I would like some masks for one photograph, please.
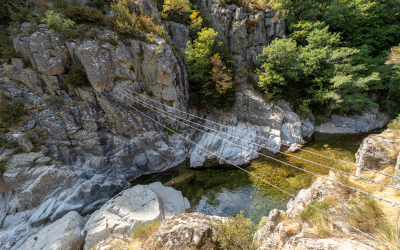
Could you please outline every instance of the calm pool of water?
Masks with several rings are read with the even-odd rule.
[[[201,212],[208,215],[233,216],[243,210],[245,216],[251,219],[258,224],[262,217],[268,215],[269,211],[275,208],[286,210],[286,205],[290,197],[284,194],[276,189],[238,169],[224,166],[195,169],[190,169],[188,161],[178,166],[162,173],[143,176],[133,181],[131,185],[146,184],[158,181],[164,184],[176,177],[188,176],[187,181],[175,187],[182,192],[184,196],[188,198],[192,207],[192,211]],[[252,161],[245,169],[290,193],[296,195],[300,189],[309,187],[314,179],[314,176],[264,157],[260,157]],[[307,150],[331,157],[353,163],[355,162],[355,155],[362,141],[369,134],[345,135],[334,135],[315,133],[311,141],[302,148]],[[301,168],[320,174],[328,174],[327,169],[281,154],[274,155],[264,150],[263,153]],[[333,167],[337,166],[337,162],[302,151],[290,154],[316,162]]]

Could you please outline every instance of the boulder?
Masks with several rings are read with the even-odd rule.
[[[189,32],[188,28],[185,25],[177,23],[171,22],[167,22],[165,26],[168,30],[168,32],[170,36],[171,42],[173,46],[179,48],[180,51],[182,56],[184,56],[187,42],[190,41]]]
[[[379,109],[372,108],[368,108],[360,115],[349,116],[343,115],[344,116],[332,115],[331,117],[331,121],[321,125],[315,127],[315,131],[326,133],[360,133],[367,132],[371,131],[375,129],[384,127],[390,120],[389,115],[385,113],[379,112]]]
[[[92,214],[85,227],[86,235],[86,241],[84,249],[86,250],[96,245],[102,240],[107,238],[113,234],[125,234],[130,235],[134,228],[138,227],[141,223],[146,223],[167,218],[176,213],[182,212],[190,207],[187,199],[182,196],[181,192],[175,190],[169,187],[165,187],[160,183],[154,183],[146,186],[138,185],[124,191],[110,200],[98,210]]]
[[[81,44],[74,50],[73,54],[76,55],[80,62],[83,66],[87,75],[89,81],[96,92],[102,92],[113,85],[115,73],[115,65],[111,51],[101,46],[98,41],[94,41],[86,40]]]
[[[28,166],[33,166],[33,165],[35,161],[36,160],[43,156],[41,152],[37,153],[32,152],[30,153],[21,153],[13,155],[10,160],[6,163],[5,167],[9,170],[16,168],[20,168]]]
[[[72,211],[60,219],[45,227],[41,230],[24,244],[22,245],[20,249],[41,250],[74,250],[81,249],[84,243],[84,234],[85,220],[76,212]]]
[[[142,249],[155,250],[164,250],[171,249],[177,250],[196,249],[200,249],[204,250],[213,249],[217,246],[215,239],[215,225],[218,220],[224,220],[224,218],[216,216],[208,216],[197,212],[195,213],[179,213],[163,221],[160,227],[154,235],[145,242]]]
[[[68,51],[63,42],[61,38],[58,34],[44,30],[39,30],[32,34],[30,38],[30,50],[37,66],[38,71],[46,75],[60,75],[64,73],[66,68],[69,57]]]
[[[395,166],[397,161],[396,157],[390,156],[390,151],[395,150],[398,146],[395,140],[391,137],[384,133],[385,134],[373,134],[365,138],[359,148],[356,154],[356,164],[361,167],[369,169],[382,170],[389,166]],[[359,174],[362,170],[361,168],[357,168],[356,174]]]
[[[6,134],[6,138],[8,142],[11,141],[15,141],[18,143],[19,147],[21,147],[23,151],[28,152],[29,152],[33,149],[33,145],[29,139],[27,138],[27,134],[24,132],[10,132]]]

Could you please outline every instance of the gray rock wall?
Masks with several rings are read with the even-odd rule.
[[[245,68],[248,64],[257,62],[257,56],[261,53],[264,46],[268,46],[274,39],[283,38],[286,34],[286,26],[285,19],[278,15],[274,18],[277,14],[272,10],[268,9],[262,10],[255,10],[250,3],[248,8],[239,7],[235,5],[231,5],[223,7],[218,0],[205,0],[202,4],[209,13],[211,23],[218,35],[217,40],[223,42],[228,46],[231,51],[236,52],[234,56],[237,68]]]

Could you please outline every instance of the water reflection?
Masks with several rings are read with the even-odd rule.
[[[257,223],[274,208],[285,209],[290,197],[278,190],[238,169],[229,167],[217,167],[194,169],[190,169],[188,162],[162,173],[144,176],[132,182],[132,185],[147,184],[157,181],[167,185],[172,179],[176,180],[171,186],[181,191],[189,200],[193,211],[204,213],[208,215],[233,216],[243,210],[245,216]],[[314,179],[314,176],[261,156],[253,161],[246,169],[256,175],[293,194],[297,194],[300,189],[309,187]],[[316,133],[311,141],[302,149],[350,162],[355,162],[355,154],[361,142],[369,134],[347,135],[331,135]],[[266,151],[262,151],[270,156],[307,170],[321,174],[328,174],[328,169],[288,156],[281,154],[274,155]],[[320,156],[313,155],[299,150],[293,155],[329,166],[334,167],[339,163]]]

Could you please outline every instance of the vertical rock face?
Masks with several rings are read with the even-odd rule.
[[[276,13],[272,10],[267,9],[263,10],[255,10],[250,2],[246,7],[240,7],[233,5],[222,7],[218,0],[205,0],[202,4],[208,11],[213,26],[218,35],[217,40],[223,42],[230,48],[231,51],[236,52],[235,59],[237,68],[244,68],[249,64],[257,62],[257,56],[262,52],[263,46],[268,46],[274,39],[283,38],[286,34],[286,25],[284,17],[279,17],[279,13]]]
[[[171,42],[173,46],[179,48],[181,55],[185,55],[185,51],[187,42],[190,40],[188,28],[185,25],[171,22],[167,22],[166,21],[165,26],[171,38]]]

